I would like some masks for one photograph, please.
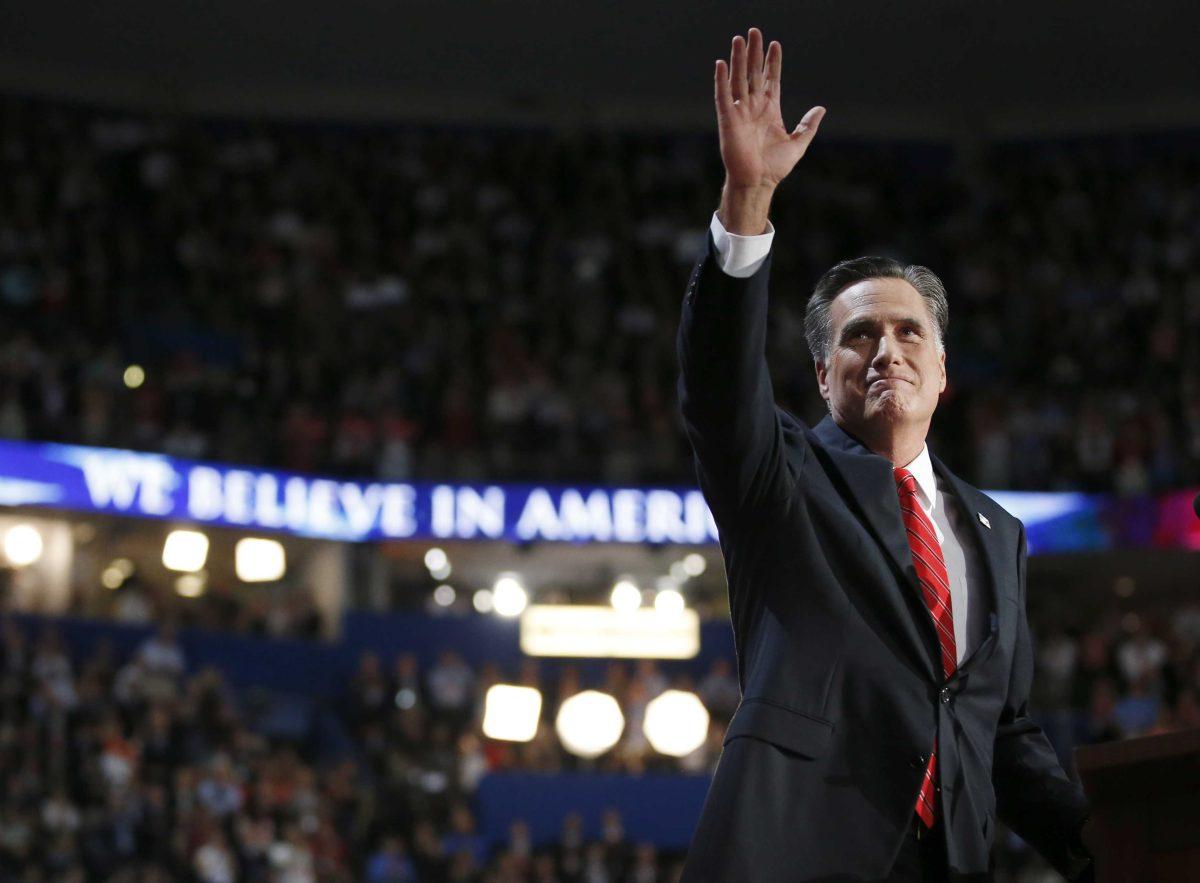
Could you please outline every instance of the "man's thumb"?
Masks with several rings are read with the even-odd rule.
[[[821,106],[817,106],[810,109],[801,120],[791,134],[791,138],[807,137],[811,138],[814,134],[825,114],[825,108]]]

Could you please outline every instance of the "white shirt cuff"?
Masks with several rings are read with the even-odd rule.
[[[728,275],[738,278],[745,278],[753,275],[762,265],[769,254],[775,230],[769,219],[765,233],[757,235],[740,235],[727,232],[714,211],[710,226],[721,269]]]

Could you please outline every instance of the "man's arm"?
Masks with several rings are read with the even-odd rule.
[[[726,180],[701,258],[690,279],[678,335],[680,405],[688,435],[698,458],[700,483],[715,514],[731,514],[753,504],[782,487],[783,447],[765,355],[769,251],[773,230],[767,217],[774,190],[805,153],[824,112],[814,107],[791,133],[783,127],[779,106],[782,48],[774,41],[764,57],[761,32],[751,28],[748,40],[734,37],[729,65],[718,59],[714,76],[714,97]]]
[[[993,760],[993,780],[1000,819],[1044,856],[1058,871],[1071,881],[1090,881],[1094,873],[1089,852],[1082,839],[1083,827],[1088,817],[1088,803],[1081,786],[1071,781],[1062,769],[1054,750],[1041,729],[1028,717],[1027,707],[1034,667],[1032,640],[1025,611],[1027,550],[1025,530],[1021,524],[1017,559],[1019,598],[1018,633],[1008,694],[996,733]]]
[[[714,212],[709,227],[722,271],[736,278],[749,278],[762,266],[770,252],[774,234],[773,226],[768,219],[766,232],[759,235],[741,235],[729,233],[721,222],[718,212]]]

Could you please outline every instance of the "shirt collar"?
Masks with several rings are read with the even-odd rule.
[[[922,504],[929,512],[933,511],[936,498],[936,478],[933,468],[927,444],[924,444],[921,451],[916,458],[904,467],[914,476]]]

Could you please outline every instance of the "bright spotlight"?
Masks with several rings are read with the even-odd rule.
[[[704,573],[706,569],[707,563],[703,555],[696,553],[689,553],[683,560],[683,567],[688,576],[695,577]]]
[[[476,591],[473,596],[473,605],[478,613],[488,613],[492,611],[494,605],[492,590],[484,588]]]
[[[164,544],[162,560],[165,567],[171,570],[182,572],[194,572],[204,567],[209,547],[209,541],[206,535],[198,531],[184,530],[174,530],[168,535]]]
[[[654,601],[655,610],[661,613],[668,614],[676,614],[684,610],[685,604],[682,594],[676,590],[672,589],[668,589],[657,592],[655,596]]]
[[[612,606],[619,611],[630,611],[638,609],[641,605],[642,598],[640,589],[631,580],[621,579],[614,586],[610,598]]]
[[[25,566],[36,562],[43,553],[44,545],[40,532],[30,524],[20,524],[13,527],[6,532],[3,543],[5,555],[14,566]]]
[[[484,735],[493,739],[524,742],[531,741],[536,735],[543,697],[538,689],[529,687],[501,684],[496,684],[489,688],[485,697],[485,707],[482,727]]]
[[[143,385],[146,376],[143,368],[139,365],[135,364],[131,364],[125,369],[123,377],[126,387],[132,389],[136,389]]]
[[[643,724],[643,730],[652,747],[660,753],[676,757],[682,757],[690,753],[705,742],[709,725],[709,714],[696,694],[678,690],[667,690],[647,704]]]
[[[593,690],[586,690],[571,697],[562,703],[556,721],[556,731],[565,748],[579,757],[594,758],[609,750],[619,739],[624,728],[625,721],[616,699],[611,695]]]
[[[689,578],[689,574],[683,562],[678,560],[669,567],[669,575],[678,583],[683,583]]]
[[[244,582],[266,582],[279,580],[284,576],[286,569],[286,557],[284,547],[276,540],[260,538],[243,538],[235,545],[235,570],[238,578]]]
[[[431,571],[439,570],[448,564],[448,557],[443,549],[436,547],[432,547],[424,554],[424,562],[426,567]]]
[[[443,584],[437,587],[433,594],[434,602],[443,607],[448,607],[452,605],[456,598],[456,591],[451,585]]]
[[[511,575],[505,575],[497,579],[493,588],[493,604],[495,612],[505,617],[514,617],[520,614],[525,608],[528,602],[528,596],[525,590],[517,578]]]

